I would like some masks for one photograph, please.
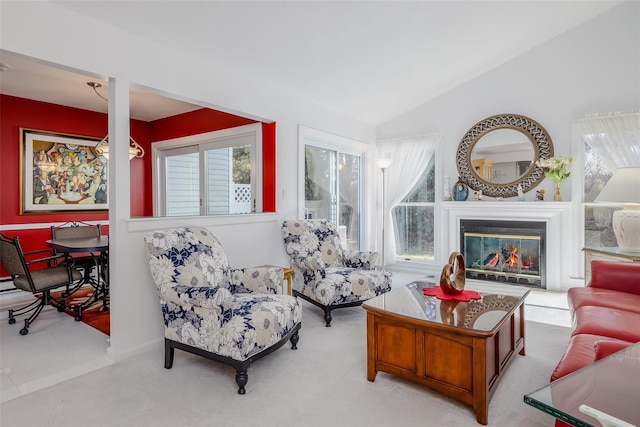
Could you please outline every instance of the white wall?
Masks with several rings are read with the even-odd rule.
[[[268,263],[283,265],[287,262],[280,242],[279,225],[283,219],[296,217],[298,210],[296,198],[298,178],[298,124],[369,143],[377,137],[375,128],[323,109],[297,96],[246,78],[241,71],[221,68],[97,22],[48,2],[3,2],[1,6],[0,37],[1,48],[45,61],[53,62],[96,77],[110,77],[110,133],[116,141],[128,141],[128,85],[132,83],[160,90],[188,101],[195,101],[206,106],[277,121],[277,214],[236,218],[189,218],[189,224],[207,226],[220,237],[234,267]],[[529,116],[545,126],[554,140],[557,155],[571,155],[569,120],[586,113],[638,108],[640,83],[638,22],[639,4],[632,1],[497,68],[379,127],[378,139],[435,132],[444,135],[438,154],[444,168],[437,176],[456,175],[454,155],[459,140],[469,127],[479,120],[493,114],[511,112]],[[157,299],[144,254],[143,237],[148,230],[183,225],[186,221],[162,219],[129,219],[129,179],[127,154],[121,149],[110,164],[112,199],[116,203],[110,211],[111,302],[112,316],[110,352],[114,358],[121,359],[145,350],[162,338],[162,325]]]
[[[232,265],[238,267],[262,264],[288,265],[279,231],[281,220],[297,217],[298,124],[369,143],[375,140],[375,128],[323,109],[294,95],[246,78],[241,71],[218,68],[189,56],[86,18],[50,2],[2,2],[0,45],[3,49],[64,66],[89,75],[110,78],[109,97],[109,133],[116,141],[128,141],[128,88],[131,83],[160,90],[188,101],[195,101],[206,106],[277,121],[277,215],[248,215],[236,218],[142,219],[129,220],[129,164],[125,150],[117,150],[110,164],[111,190],[110,220],[111,334],[110,354],[117,360],[142,352],[161,341],[163,332],[162,321],[154,286],[147,265],[143,243],[143,235],[151,230],[188,224],[207,226],[222,240]]]
[[[378,139],[434,133],[441,134],[443,138],[437,154],[440,168],[437,172],[438,186],[437,191],[441,191],[444,176],[450,176],[453,183],[458,175],[454,156],[461,138],[477,122],[494,114],[513,113],[529,116],[546,128],[552,138],[556,155],[566,156],[579,154],[571,144],[571,120],[592,113],[640,109],[640,2],[631,1],[614,8],[608,12],[545,43],[462,85],[379,126]],[[582,246],[579,168],[572,167],[577,173],[563,184],[564,201],[572,200],[573,229],[563,231],[563,235],[549,238],[562,238],[564,247],[562,264],[568,267],[563,277],[566,287],[576,283],[571,277],[582,277]],[[448,237],[442,233],[438,236],[436,266],[443,266],[450,249],[447,244]],[[552,194],[553,185],[547,180],[540,185],[548,194]],[[527,200],[534,200],[535,190],[526,194]]]

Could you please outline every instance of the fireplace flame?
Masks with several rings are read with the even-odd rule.
[[[530,256],[521,257],[518,253],[518,247],[513,247],[510,251],[508,247],[505,247],[499,251],[491,252],[484,262],[484,267],[493,268],[499,267],[509,269],[517,269],[519,265],[522,270],[530,270],[535,267],[534,259]],[[503,261],[501,262],[500,252],[502,255]]]
[[[486,266],[490,267],[494,267],[498,264],[499,260],[499,255],[496,251],[493,255],[494,255],[486,264]]]
[[[502,267],[508,266],[506,267],[510,268],[513,268],[518,265],[518,262],[517,247],[514,247],[513,249],[506,258],[502,265]]]

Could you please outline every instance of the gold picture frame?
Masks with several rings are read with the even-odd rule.
[[[108,197],[107,160],[97,154],[95,147],[100,143],[100,139],[74,135],[20,128],[21,206],[20,214],[84,211],[108,211]]]

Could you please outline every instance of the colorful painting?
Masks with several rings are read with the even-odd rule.
[[[101,141],[98,139],[33,130],[20,128],[21,144],[22,190],[21,213],[29,213],[65,211],[108,210],[108,199],[107,160],[97,154],[95,147]]]

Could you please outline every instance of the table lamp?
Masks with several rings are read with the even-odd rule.
[[[598,202],[623,203],[623,210],[614,211],[612,225],[621,252],[627,252],[640,253],[640,166],[618,168],[594,201]]]

